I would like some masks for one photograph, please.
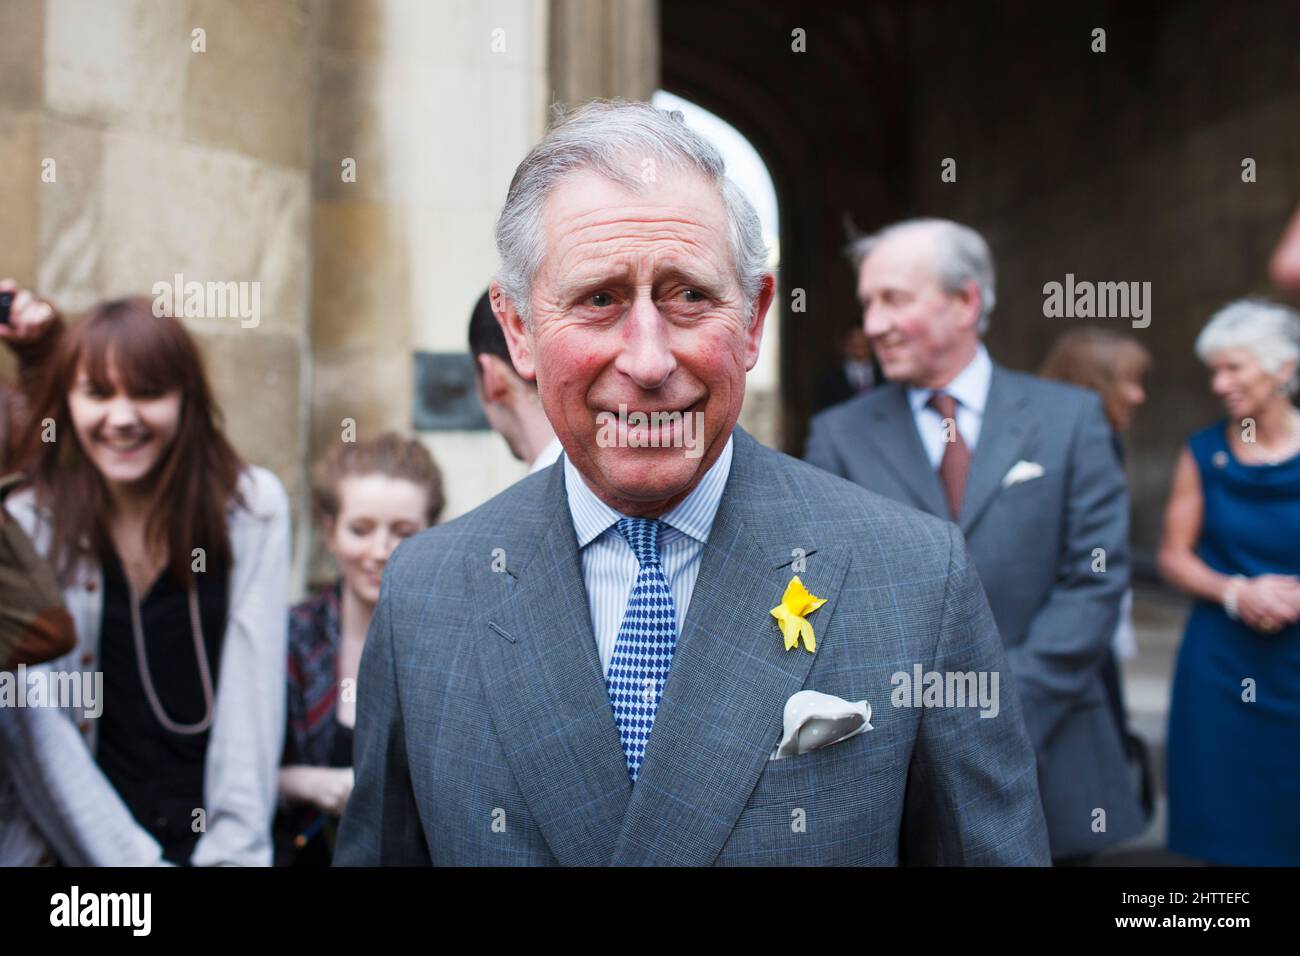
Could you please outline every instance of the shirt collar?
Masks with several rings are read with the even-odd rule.
[[[562,446],[558,438],[553,438],[539,454],[529,469],[529,474],[535,473],[548,467],[556,461],[563,452]]]
[[[732,459],[734,438],[729,436],[722,453],[688,495],[659,519],[670,527],[702,543],[707,541],[729,473]],[[601,500],[588,486],[566,453],[563,458],[568,503],[580,551],[625,516]]]
[[[909,403],[914,413],[922,409],[936,391],[943,391],[952,396],[958,403],[982,416],[986,405],[992,374],[992,362],[982,341],[977,347],[976,355],[949,384],[941,389],[920,388],[909,386],[907,392]]]

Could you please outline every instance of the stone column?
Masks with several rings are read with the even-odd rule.
[[[551,0],[550,77],[555,102],[574,105],[595,97],[647,100],[660,86],[660,32],[658,0]]]
[[[466,354],[470,311],[498,267],[492,231],[515,166],[545,130],[547,6],[544,0],[442,0],[432,3],[391,0],[336,0],[320,5],[319,63],[315,84],[315,146],[313,183],[312,272],[314,379],[312,394],[312,458],[319,458],[342,439],[343,419],[354,419],[361,440],[391,429],[412,431],[414,352]],[[496,433],[481,431],[429,431],[421,434],[444,471],[450,518],[473,507],[525,474]]]

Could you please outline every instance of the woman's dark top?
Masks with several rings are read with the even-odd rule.
[[[287,679],[287,724],[282,766],[304,765],[344,768],[353,766],[353,731],[336,720],[340,688],[338,665],[341,642],[341,617],[342,579],[290,609]],[[276,866],[329,866],[332,854],[333,832],[338,822],[311,805],[303,804],[281,809],[275,821]]]
[[[172,734],[159,723],[146,696],[136,652],[127,581],[116,553],[103,554],[104,594],[100,648],[106,705],[99,720],[97,762],[139,824],[160,842],[165,860],[186,865],[202,832],[196,812],[204,807],[204,767],[210,729],[195,735]],[[175,723],[194,724],[203,718],[206,708],[191,629],[187,590],[164,571],[140,602],[141,619],[150,676],[165,714]],[[210,570],[196,575],[201,625],[215,696],[228,608],[228,574]]]
[[[313,808],[299,808],[301,812],[294,815],[294,821],[301,829],[291,842],[292,850],[286,862],[293,867],[320,868],[331,866],[333,849],[338,821]],[[327,765],[332,768],[349,768],[353,766],[353,729],[334,719],[331,748]],[[301,833],[305,838],[302,846],[297,846],[297,838]]]

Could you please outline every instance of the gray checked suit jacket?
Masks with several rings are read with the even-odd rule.
[[[737,428],[733,460],[636,786],[631,784],[602,676],[560,464],[528,477],[474,511],[404,542],[390,560],[359,673],[355,788],[343,817],[335,858],[337,865],[520,864],[1047,864],[1049,860],[1032,750],[1010,680],[1001,682],[1000,715],[983,719],[974,707],[891,707],[892,676],[921,664],[926,671],[1004,671],[1006,663],[989,607],[955,528],[764,447]],[[871,703],[874,729],[820,750],[771,762],[788,697],[805,688]],[[828,603],[808,616],[816,631],[816,653],[786,649],[771,613],[791,579],[797,548],[804,553],[801,581]]]
[[[1039,762],[1039,780],[1054,859],[1091,854],[1142,831],[1143,819],[1099,672],[1116,626],[1121,599],[1129,581],[1128,494],[1099,398],[1091,392],[995,366],[979,438],[971,463],[959,522],[1003,639]],[[892,383],[829,409],[813,419],[805,460],[870,490],[947,518],[948,511],[939,480],[925,453],[903,387]],[[1042,465],[1042,476],[1003,487],[1002,478],[1021,460]],[[1097,548],[1105,549],[1105,573],[1093,571]]]

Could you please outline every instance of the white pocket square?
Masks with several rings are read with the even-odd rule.
[[[842,741],[873,728],[869,722],[871,714],[870,704],[865,700],[853,703],[836,696],[810,690],[802,690],[792,695],[785,704],[783,738],[768,759],[775,760],[806,753]]]
[[[1016,484],[1041,477],[1045,473],[1042,464],[1025,460],[1020,460],[1008,470],[1001,482],[1001,487],[1006,488]]]

